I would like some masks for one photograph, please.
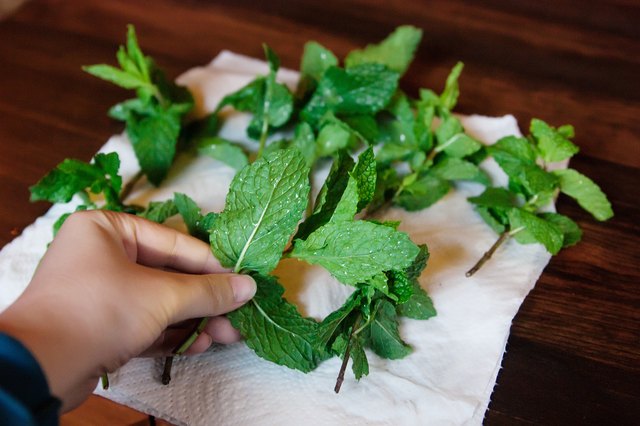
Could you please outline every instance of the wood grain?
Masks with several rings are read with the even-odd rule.
[[[135,23],[143,46],[173,78],[190,67],[206,63],[223,49],[260,57],[262,41],[266,41],[279,53],[285,66],[296,69],[304,42],[314,38],[341,56],[352,49],[382,38],[397,25],[407,23],[424,28],[424,40],[416,60],[403,81],[403,88],[413,96],[421,86],[440,89],[450,68],[459,60],[466,62],[461,84],[460,112],[491,115],[514,114],[523,130],[534,116],[558,125],[571,122],[576,128],[580,152],[571,165],[595,179],[611,199],[617,216],[607,223],[596,223],[571,200],[560,199],[559,211],[576,218],[584,230],[584,242],[555,256],[515,318],[503,365],[486,419],[486,424],[634,424],[640,416],[640,209],[640,83],[640,3],[629,0],[570,1],[444,0],[425,1],[327,0],[284,1],[220,0],[215,2],[158,0],[152,3],[129,1],[90,2],[49,0],[30,3],[0,24],[0,230],[0,246],[5,244],[49,207],[28,202],[28,187],[65,157],[88,159],[121,126],[105,117],[108,107],[125,97],[126,93],[80,72],[81,65],[114,60],[115,47],[123,41],[126,23]],[[81,408],[63,417],[62,424],[143,424],[147,417],[94,396]]]

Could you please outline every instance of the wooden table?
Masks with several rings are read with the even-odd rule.
[[[458,0],[410,1],[283,1],[220,0],[215,2],[177,1],[33,1],[0,24],[0,246],[7,243],[49,208],[46,203],[29,204],[28,187],[66,156],[88,160],[110,135],[122,131],[121,124],[106,117],[108,107],[123,99],[127,94],[80,71],[80,65],[114,61],[115,47],[124,40],[126,23],[136,24],[143,49],[174,77],[190,67],[206,63],[223,48],[260,58],[262,41],[268,42],[280,55],[284,66],[297,68],[304,41],[316,39],[342,57],[348,50],[381,39],[397,25],[407,23],[424,28],[424,41],[402,86],[414,96],[420,86],[441,89],[448,70],[458,59],[465,62],[458,112],[492,115],[514,114],[524,129],[533,115],[556,125],[573,123],[581,149],[572,166],[595,179],[611,199],[617,216],[607,223],[596,223],[571,200],[560,199],[559,211],[577,219],[585,232],[583,242],[555,256],[515,318],[503,365],[486,419],[486,424],[637,424],[640,413],[640,207],[640,4],[629,0],[592,1],[540,0],[534,2],[489,0],[481,2]],[[93,396],[82,408],[63,417],[62,424],[146,424],[146,416]]]

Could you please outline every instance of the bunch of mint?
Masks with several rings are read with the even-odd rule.
[[[451,112],[457,103],[462,62],[454,66],[440,94],[424,88],[415,100],[400,90],[397,84],[411,62],[423,33],[415,27],[401,26],[380,43],[347,54],[342,67],[334,53],[314,41],[306,44],[301,62],[301,79],[294,93],[275,79],[281,62],[270,47],[263,45],[270,72],[224,98],[213,114],[188,123],[185,117],[193,102],[187,90],[169,83],[149,58],[140,52],[133,27],[129,27],[127,47],[117,51],[121,70],[104,64],[84,68],[93,74],[137,92],[137,98],[118,104],[109,111],[113,117],[124,120],[143,174],[157,186],[166,175],[178,150],[214,157],[239,171],[231,183],[223,212],[203,214],[197,204],[185,194],[144,207],[125,205],[129,187],[121,190],[117,154],[99,154],[91,165],[67,159],[32,188],[32,198],[66,203],[76,193],[86,201],[80,208],[103,208],[130,212],[160,223],[180,213],[191,234],[210,243],[212,251],[224,266],[253,276],[259,287],[254,300],[227,316],[256,353],[269,361],[308,373],[322,361],[335,355],[343,359],[335,389],[339,390],[349,358],[357,380],[369,372],[365,347],[384,358],[399,359],[412,350],[400,337],[398,318],[428,319],[436,314],[431,300],[418,281],[430,255],[426,245],[415,245],[405,233],[398,231],[399,223],[374,221],[372,215],[394,205],[411,211],[424,209],[439,201],[462,180],[484,185],[486,190],[469,201],[501,238],[468,274],[475,272],[509,236],[521,243],[540,243],[553,254],[581,239],[578,225],[566,216],[543,211],[560,191],[571,196],[598,219],[605,220],[613,215],[607,199],[594,183],[573,169],[548,171],[546,165],[567,159],[577,152],[570,125],[556,129],[539,120],[533,120],[529,137],[505,137],[489,148],[466,133],[459,118]],[[336,280],[355,289],[342,306],[321,321],[301,316],[296,307],[283,298],[284,288],[271,273],[282,258],[292,258],[325,268]],[[256,141],[256,149],[248,153],[237,143],[217,135],[226,107],[253,114],[246,134]],[[491,155],[509,177],[508,188],[494,187],[479,164]],[[332,161],[331,169],[315,201],[309,198],[311,171],[328,160]],[[183,353],[208,321],[203,318],[190,336],[174,353]],[[104,195],[101,205],[89,199],[89,193]]]

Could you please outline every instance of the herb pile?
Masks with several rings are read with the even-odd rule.
[[[188,115],[194,104],[189,91],[171,82],[139,48],[134,29],[130,25],[126,45],[117,51],[119,67],[95,65],[84,68],[87,72],[136,93],[136,97],[111,107],[108,115],[123,121],[142,171],[123,188],[117,153],[99,154],[89,163],[66,159],[31,188],[32,200],[66,203],[76,194],[81,199],[80,210],[101,208],[135,214],[160,223],[179,213],[191,234],[210,243],[212,252],[225,267],[254,276],[259,288],[252,301],[227,316],[261,358],[307,373],[333,355],[343,359],[335,389],[338,393],[350,358],[356,380],[370,373],[365,348],[386,359],[404,358],[412,350],[400,337],[398,317],[426,320],[436,314],[431,300],[418,281],[430,255],[426,245],[415,245],[395,222],[379,222],[371,216],[393,205],[412,211],[424,209],[439,201],[461,181],[473,181],[487,187],[480,195],[469,199],[479,214],[499,236],[498,241],[466,275],[474,273],[508,237],[523,244],[540,243],[552,254],[579,241],[582,231],[569,217],[543,210],[561,192],[574,198],[599,221],[613,216],[609,202],[596,184],[573,169],[549,171],[546,165],[571,158],[579,149],[570,141],[574,134],[572,126],[553,127],[533,119],[528,137],[509,136],[488,147],[468,135],[452,111],[457,103],[462,62],[453,67],[441,94],[423,88],[415,100],[399,89],[398,82],[410,65],[423,33],[417,28],[402,25],[380,43],[350,52],[341,65],[333,53],[316,42],[306,43],[301,62],[301,79],[294,93],[276,80],[280,60],[270,47],[263,46],[270,72],[224,98],[213,113],[196,121]],[[223,212],[204,214],[188,195],[176,193],[172,199],[142,207],[125,203],[132,186],[144,176],[154,185],[161,185],[178,153],[210,156],[238,170],[230,186]],[[283,258],[292,258],[325,268],[335,279],[355,289],[342,306],[321,321],[301,316],[296,306],[283,299],[284,288],[271,273]],[[257,143],[252,153],[217,135],[223,116],[220,111],[230,108],[252,114],[246,134]],[[490,178],[478,164],[491,156],[509,177],[508,188],[492,187]],[[330,158],[331,170],[315,200],[310,199],[310,175],[316,166]],[[207,319],[202,319],[190,337],[174,353],[183,353],[203,329]],[[169,381],[170,358],[162,382]],[[56,222],[57,231],[66,215]]]

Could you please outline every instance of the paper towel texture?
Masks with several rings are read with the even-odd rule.
[[[403,319],[400,326],[401,335],[415,350],[406,359],[393,361],[382,359],[369,351],[370,375],[357,382],[349,373],[338,396],[332,391],[341,362],[336,358],[325,362],[307,375],[260,359],[242,343],[215,347],[203,355],[177,358],[174,362],[172,383],[167,387],[160,384],[162,360],[135,359],[110,376],[111,388],[107,391],[95,389],[100,395],[180,425],[425,425],[481,425],[497,376],[512,320],[527,293],[531,290],[551,256],[539,245],[522,245],[510,240],[481,271],[469,279],[463,275],[498,237],[472,209],[466,198],[482,191],[482,186],[465,183],[429,209],[414,214],[393,208],[386,213],[385,219],[402,221],[401,230],[407,232],[416,244],[427,243],[431,253],[428,266],[419,281],[433,299],[438,315],[427,321]],[[181,156],[160,189],[140,183],[129,200],[140,204],[171,198],[176,191],[188,194],[206,211],[221,211],[234,170],[212,159]],[[53,207],[0,252],[0,311],[17,298],[29,281],[52,236],[51,225],[64,212],[73,210],[73,203]],[[192,69],[177,79],[195,94],[197,114],[212,111],[224,95],[236,90],[268,69],[263,62],[224,51],[207,66]],[[320,319],[341,305],[351,289],[334,281],[323,269],[287,259],[275,271],[287,289],[285,296],[298,305],[304,314]],[[469,116],[461,119],[468,132],[488,144],[503,136],[520,133],[513,116],[496,118]],[[134,175],[139,167],[126,136],[113,136],[100,151],[118,151],[122,161],[122,173],[125,180]],[[256,145],[246,137],[247,114],[229,113],[220,136]],[[506,183],[506,178],[491,159],[482,164],[497,183]],[[297,73],[281,69],[277,79],[292,86],[297,82]],[[315,191],[327,172],[326,167],[314,176]],[[185,228],[178,220],[171,220],[170,225]]]

